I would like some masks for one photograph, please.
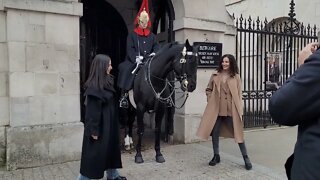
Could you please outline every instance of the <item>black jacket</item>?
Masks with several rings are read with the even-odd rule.
[[[308,58],[302,66],[298,68],[295,72],[280,89],[276,91],[269,101],[269,109],[271,116],[275,122],[283,125],[292,126],[298,125],[298,136],[294,151],[294,155],[287,162],[286,166],[289,179],[298,180],[313,180],[320,179],[320,51],[318,50]]]
[[[82,150],[80,173],[83,175],[92,179],[98,179],[103,178],[105,169],[122,168],[121,159],[121,155],[119,139],[119,134],[118,117],[117,106],[116,101],[114,96],[115,92],[113,89],[106,89],[103,91],[96,89],[92,88],[88,88],[85,93],[87,98],[86,107],[86,111],[84,125],[84,132]],[[90,135],[97,135],[99,140],[94,140]]]
[[[120,63],[118,68],[119,70],[118,81],[117,83],[118,87],[122,89],[129,90],[132,88],[133,81],[135,76],[131,73],[136,66],[136,56],[143,56],[145,61],[148,56],[152,53],[156,53],[158,51],[159,47],[158,43],[156,41],[156,37],[154,34],[150,33],[147,37],[138,35],[134,32],[133,32],[128,35],[127,40],[127,54],[126,59],[124,62]]]

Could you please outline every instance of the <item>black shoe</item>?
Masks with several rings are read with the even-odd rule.
[[[127,95],[123,95],[120,99],[120,101],[118,102],[120,102],[119,106],[122,108],[128,108],[129,107],[129,103],[127,97]]]
[[[109,178],[106,180],[127,180],[127,178],[123,176],[118,176],[118,177],[114,179],[109,179]]]
[[[251,170],[252,168],[252,163],[251,163],[249,158],[246,154],[245,156],[243,156],[245,164],[246,171],[247,170]]]
[[[214,156],[210,162],[209,163],[210,166],[214,166],[218,163],[220,163],[220,155],[218,154],[214,154]]]

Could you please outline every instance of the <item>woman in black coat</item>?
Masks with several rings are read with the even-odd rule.
[[[104,177],[104,171],[107,171],[108,180],[111,179],[122,180],[126,178],[119,175],[117,168],[122,168],[121,158],[121,154],[119,142],[119,134],[117,106],[115,95],[116,92],[113,86],[113,77],[110,73],[111,69],[112,69],[110,56],[99,54],[95,56],[95,57],[92,63],[88,80],[85,84],[86,90],[85,94],[86,98],[86,111],[84,125],[84,132],[82,150],[80,173],[77,180],[100,179]]]

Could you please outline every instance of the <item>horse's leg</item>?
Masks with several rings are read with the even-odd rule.
[[[137,132],[138,136],[138,142],[136,147],[136,151],[135,162],[138,163],[143,163],[144,161],[142,157],[141,150],[142,138],[144,133],[144,129],[143,118],[144,113],[141,109],[137,108],[137,120],[138,128]]]
[[[164,113],[165,107],[163,104],[159,103],[159,104],[156,109],[155,122],[155,146],[156,156],[156,160],[158,163],[162,163],[166,161],[165,160],[163,156],[160,151],[160,142],[161,126]]]
[[[167,122],[168,120],[167,125],[167,131],[166,133],[168,137],[168,140],[172,145],[173,141],[174,125],[174,121],[175,107],[171,106],[172,107],[167,107]]]
[[[169,116],[169,113],[168,115],[169,111],[169,107],[166,107],[164,113],[164,125],[165,131],[164,142],[168,142],[169,137],[167,136],[169,136],[168,134],[169,122],[169,118],[168,120]]]
[[[164,115],[165,113],[164,121],[165,125],[164,128],[165,126],[165,131],[164,142],[168,142],[173,143],[173,137],[174,127],[173,122],[174,124],[174,118],[175,108],[172,106],[168,107],[165,107],[165,111]]]
[[[133,137],[132,130],[133,132],[133,125],[135,120],[136,114],[135,109],[131,104],[130,106],[130,112],[128,126],[129,130],[128,128],[129,131],[128,132],[129,138],[130,148],[134,148]]]
[[[130,150],[129,132],[128,125],[129,121],[128,120],[128,109],[124,108],[121,108],[122,117],[125,125],[125,133],[124,144],[125,150]]]
[[[174,121],[175,107],[171,103],[170,106],[166,107],[166,111],[165,126],[165,142],[170,142],[172,145],[173,141],[174,125]],[[171,80],[171,85],[169,88],[170,92],[174,91],[175,84],[173,82],[175,78],[175,74],[172,72],[170,72],[167,77],[170,82]],[[174,92],[171,96],[171,98],[174,102],[172,103],[175,103],[175,94]]]

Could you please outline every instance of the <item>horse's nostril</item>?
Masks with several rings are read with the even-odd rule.
[[[193,90],[195,89],[195,86],[194,85],[190,85],[190,89]]]

